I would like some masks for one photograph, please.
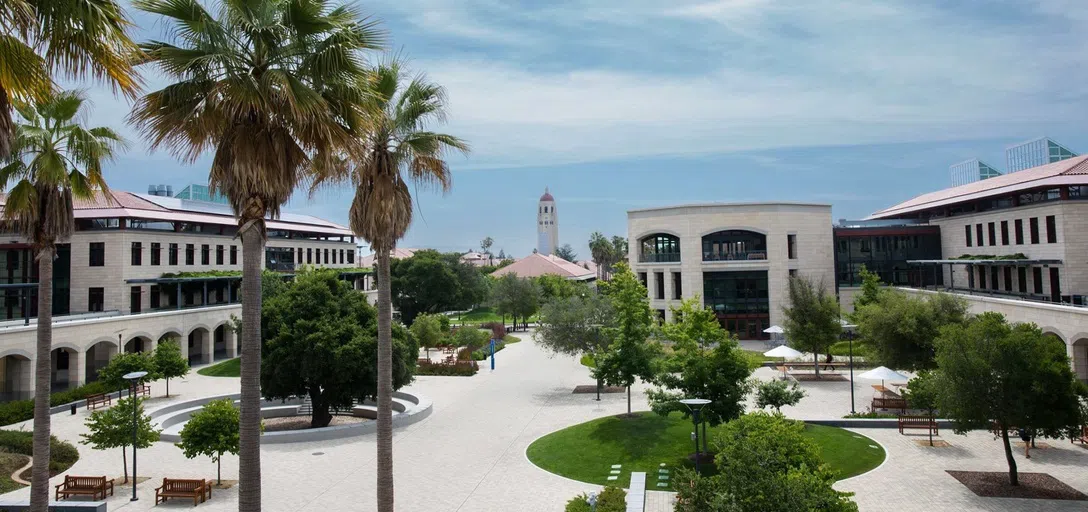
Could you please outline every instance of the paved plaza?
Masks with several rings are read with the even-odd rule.
[[[397,510],[405,512],[558,512],[571,496],[598,489],[592,485],[566,479],[536,468],[525,458],[525,450],[536,438],[564,427],[607,415],[625,412],[624,394],[603,395],[602,402],[595,402],[592,395],[572,395],[574,385],[593,384],[586,371],[574,358],[548,355],[522,332],[523,341],[499,352],[497,369],[492,373],[485,364],[477,377],[420,377],[409,389],[434,400],[434,413],[422,422],[395,431],[394,445]],[[922,448],[913,442],[923,436],[901,436],[895,429],[858,430],[885,446],[889,457],[884,465],[871,472],[840,483],[837,487],[854,493],[862,511],[992,511],[1007,510],[1062,511],[1085,510],[1085,502],[1034,501],[975,497],[944,470],[1005,470],[1000,443],[984,432],[961,437],[942,432],[942,437],[953,445],[948,448]],[[375,499],[375,436],[365,436],[348,440],[262,446],[264,511],[372,510]],[[179,449],[165,442],[139,452],[139,473],[152,479],[138,487],[139,502],[128,502],[130,487],[119,487],[109,502],[110,510],[138,511],[154,509],[153,486],[164,477],[215,478],[215,465],[207,458],[185,459]],[[1034,451],[1031,461],[1016,455],[1022,471],[1043,471],[1088,494],[1088,451],[1065,441],[1051,441],[1052,449]],[[837,418],[849,411],[848,383],[803,384],[809,396],[786,413],[797,418]],[[205,377],[193,373],[185,379],[171,382],[172,398],[155,398],[147,403],[148,411],[181,400],[237,392],[238,379]],[[69,474],[120,476],[121,451],[97,451],[78,444],[81,457]],[[88,413],[82,410],[76,415],[53,415],[54,434],[75,444]],[[236,510],[237,487],[215,491],[212,499],[198,508],[210,511]],[[670,511],[671,494],[650,493],[651,512]],[[227,455],[223,461],[223,478],[237,479],[237,457]],[[870,395],[869,382],[857,382],[858,410]],[[640,388],[634,395],[636,410],[648,408]],[[182,500],[157,507],[163,509],[192,507]],[[773,377],[773,369],[758,369],[757,377]],[[154,394],[162,395],[162,382],[153,385]],[[27,488],[16,492],[26,497]]]

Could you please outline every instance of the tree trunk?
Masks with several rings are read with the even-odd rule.
[[[818,352],[814,349],[814,355],[815,375],[818,380],[820,377],[820,369],[818,356]]]
[[[165,381],[166,394],[165,397],[169,398],[169,378],[166,378]]]
[[[1018,486],[1018,476],[1016,463],[1011,448],[1008,435],[1008,427],[1004,421],[1001,421],[998,426],[1002,429],[1002,437],[1005,454],[1009,469],[1009,473],[1010,485],[1014,486]]]
[[[627,415],[630,416],[632,412],[631,401],[631,386],[627,386]]]
[[[242,307],[242,333],[241,378],[239,462],[239,512],[261,512],[261,503],[260,437],[261,433],[260,390],[261,346],[262,269],[264,258],[264,236],[255,225],[251,225],[242,235],[243,258]]]
[[[123,469],[124,483],[129,483],[127,468],[127,445],[122,446],[123,464]]]
[[[222,485],[221,474],[221,467],[222,453],[220,453],[217,459],[217,485]]]
[[[332,417],[329,404],[319,392],[311,390],[310,394],[311,400],[311,428],[320,428],[328,426],[331,421]]]
[[[390,248],[378,247],[376,253],[379,280],[378,293],[378,345],[377,364],[378,368],[377,399],[377,512],[394,512],[394,490],[392,440],[392,360],[391,320],[392,314],[390,272]]]
[[[49,476],[51,418],[49,413],[51,388],[52,304],[53,259],[54,248],[50,246],[40,250],[38,254],[39,279],[38,288],[38,317],[36,329],[37,341],[35,365],[35,388],[32,449],[33,453],[30,506],[30,512],[47,512],[49,497]]]

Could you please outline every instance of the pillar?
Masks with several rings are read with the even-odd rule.
[[[201,364],[211,364],[214,359],[214,341],[212,332],[203,329],[198,331],[200,333],[197,343],[200,343],[201,349]]]
[[[83,362],[86,356],[84,351],[74,350],[69,350],[69,364],[68,375],[71,386],[76,387],[83,386],[85,383],[85,372],[80,371],[83,366]]]
[[[233,329],[225,328],[224,333],[224,343],[226,350],[226,357],[230,359],[238,357],[238,335]]]

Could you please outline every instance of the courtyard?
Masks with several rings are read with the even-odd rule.
[[[433,412],[427,419],[394,431],[394,448],[397,509],[409,512],[557,511],[575,494],[599,490],[598,486],[557,476],[533,465],[526,456],[527,448],[539,438],[566,427],[627,411],[624,394],[604,394],[598,403],[591,394],[571,394],[573,386],[593,383],[576,358],[548,355],[529,336],[499,353],[495,372],[484,368],[474,377],[421,377],[404,391],[421,394],[434,401]],[[922,435],[900,435],[896,429],[859,429],[855,432],[874,440],[886,451],[886,460],[874,470],[840,481],[835,487],[853,493],[861,511],[929,511],[938,510],[990,511],[1013,510],[1062,511],[1083,510],[1084,502],[978,498],[945,471],[950,470],[1005,471],[1000,443],[984,431],[960,437],[942,429],[940,437],[952,446],[941,448],[920,447],[916,442]],[[342,440],[261,446],[265,510],[289,511],[364,510],[375,500],[375,438],[367,435]],[[172,444],[161,442],[139,453],[139,474],[151,479],[138,485],[139,502],[129,502],[130,487],[120,485],[109,502],[109,510],[137,511],[155,509],[153,489],[162,478],[213,478],[216,466],[207,458],[186,459]],[[1088,493],[1088,451],[1067,441],[1048,441],[1050,448],[1035,450],[1030,460],[1016,454],[1020,472],[1046,472],[1084,493]],[[797,419],[835,419],[849,412],[849,382],[802,383],[807,395],[798,406],[783,409],[784,414]],[[196,371],[171,384],[171,399],[162,398],[163,382],[153,383],[153,398],[145,403],[148,412],[176,402],[238,391],[238,379],[198,375]],[[121,476],[121,450],[97,451],[78,444],[81,457],[68,474]],[[88,413],[82,409],[75,415],[53,415],[54,435],[77,444]],[[202,510],[237,510],[237,487],[214,491],[213,499],[199,506]],[[671,493],[649,492],[647,511],[671,511]],[[223,461],[223,479],[237,480],[237,457],[227,455]],[[855,383],[859,412],[871,392],[868,381]],[[648,409],[641,387],[635,390],[636,411]],[[754,375],[759,378],[773,378],[774,370],[760,367]],[[181,501],[159,507],[190,508]],[[22,489],[4,497],[26,496],[29,489]],[[29,422],[9,429],[30,429]]]

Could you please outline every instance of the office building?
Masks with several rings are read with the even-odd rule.
[[[977,159],[971,159],[950,166],[950,173],[953,187],[991,178],[1002,175],[999,171],[993,167]]]
[[[1077,154],[1049,138],[1041,137],[1036,139],[1006,148],[1007,172],[1011,173],[1056,162],[1077,156]]]

